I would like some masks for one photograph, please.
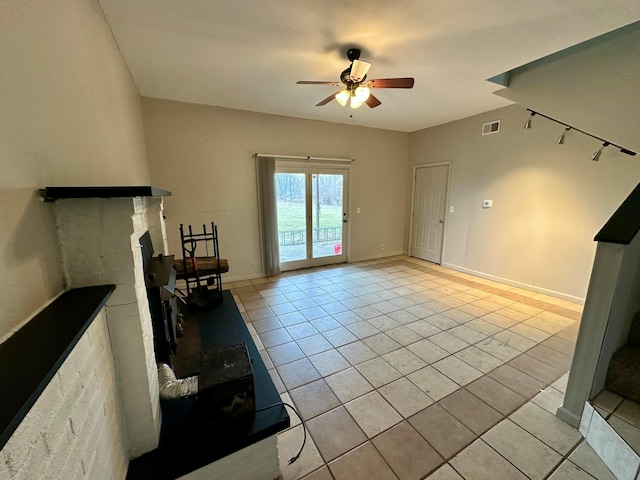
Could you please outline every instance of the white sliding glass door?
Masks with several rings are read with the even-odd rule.
[[[283,165],[277,166],[275,182],[280,258],[281,269],[285,270],[346,262],[347,201],[348,169],[316,167],[303,167]]]

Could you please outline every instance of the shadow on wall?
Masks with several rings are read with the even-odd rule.
[[[0,263],[2,267],[0,271],[3,286],[0,290],[0,305],[4,305],[0,318],[0,342],[13,329],[20,325],[53,297],[63,290],[63,277],[52,205],[41,202],[39,193],[33,188],[0,190],[0,226]]]

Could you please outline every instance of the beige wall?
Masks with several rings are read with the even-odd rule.
[[[569,133],[564,147],[554,144],[563,127],[538,117],[532,130],[521,129],[528,115],[523,107],[513,106],[410,134],[355,127],[162,100],[142,98],[152,184],[174,192],[165,200],[170,252],[179,253],[178,224],[200,225],[214,220],[220,227],[222,255],[233,263],[227,280],[260,276],[260,259],[253,152],[357,158],[351,174],[351,261],[407,251],[411,198],[411,174],[415,164],[452,161],[450,201],[456,212],[447,216],[443,263],[459,269],[577,299],[584,298],[595,252],[594,235],[636,184],[640,173],[640,162],[611,149],[605,151],[600,162],[588,161],[600,144],[576,132]],[[497,135],[480,136],[482,123],[501,118],[503,130]],[[494,208],[482,209],[482,199],[494,199]],[[386,243],[386,251],[380,251],[380,243]]]
[[[594,235],[640,180],[640,161],[611,149],[605,150],[599,163],[590,161],[589,157],[600,146],[597,141],[576,132],[569,132],[563,146],[554,144],[564,128],[539,116],[533,119],[533,129],[522,129],[529,113],[522,107],[516,105],[410,134],[410,164],[453,161],[449,204],[456,210],[447,216],[443,263],[462,269],[584,299],[595,252]],[[480,135],[483,122],[502,120],[501,133],[485,136]],[[483,199],[493,199],[494,208],[482,209]],[[411,199],[407,193],[407,211]],[[406,240],[409,235],[407,222]]]
[[[143,110],[152,183],[174,194],[164,200],[170,252],[180,255],[179,224],[198,226],[213,221],[219,226],[221,256],[230,260],[230,272],[225,276],[226,280],[255,277],[261,274],[254,153],[267,153],[356,159],[351,168],[350,185],[351,260],[356,260],[403,252],[405,194],[407,183],[408,134],[383,130],[343,125],[147,98],[143,98]],[[362,209],[359,215],[354,212],[358,206]],[[380,247],[383,242],[387,246],[383,252]]]
[[[640,64],[637,57],[640,50],[640,21],[630,25],[514,70],[510,74],[509,87],[496,93],[542,113],[634,151],[640,152],[640,136],[638,132],[638,120],[640,116]]]
[[[54,185],[147,184],[149,180],[144,143],[139,95],[116,45],[98,2],[94,0],[34,1],[11,0],[3,2],[0,19],[0,195],[0,273],[2,284],[0,291],[0,341],[64,288],[51,205],[40,203],[36,189]]]
[[[4,3],[0,27],[0,90],[0,226],[0,270],[2,277],[0,327],[0,340],[63,289],[52,207],[39,201],[36,190],[46,185],[151,184],[173,191],[166,203],[170,251],[178,253],[178,223],[198,225],[213,220],[220,225],[222,254],[233,262],[229,278],[245,278],[260,275],[254,162],[251,156],[254,152],[358,158],[352,167],[350,217],[352,261],[400,252],[407,247],[412,165],[453,160],[451,198],[456,213],[448,215],[444,262],[458,267],[579,297],[584,295],[594,252],[593,235],[638,180],[638,161],[607,149],[600,163],[584,161],[598,146],[592,141],[573,132],[563,148],[553,144],[561,128],[538,117],[531,132],[520,129],[527,115],[521,107],[510,107],[420,132],[409,134],[143,98],[144,131],[139,97],[97,1],[24,2],[13,0]],[[483,138],[479,133],[481,123],[501,117],[503,132]],[[613,125],[636,125],[632,118],[611,115]],[[479,202],[488,197],[495,201],[493,209],[481,210]],[[559,95],[546,91],[547,102],[559,101]],[[152,173],[145,160],[144,130]]]

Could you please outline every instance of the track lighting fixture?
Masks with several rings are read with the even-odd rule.
[[[565,136],[568,131],[571,130],[571,127],[566,126],[564,131],[558,139],[556,143],[559,145],[563,145],[565,141]]]
[[[531,129],[532,125],[531,119],[536,115],[536,112],[531,111],[531,115],[530,116],[527,120],[524,126],[524,129]]]
[[[600,149],[595,152],[591,157],[591,160],[594,161],[599,161],[600,157],[602,152],[605,147],[609,146],[609,144],[608,142],[604,142]]]
[[[612,146],[619,149],[620,152],[630,156],[635,156],[636,152],[628,149],[619,145],[615,144],[596,136],[562,122],[543,114],[534,111],[530,109],[526,109],[530,112],[530,116],[527,120],[524,126],[524,129],[531,129],[531,120],[536,114],[547,119],[564,126],[565,129],[555,143],[559,145],[563,145],[565,140],[566,133],[570,130],[574,130],[599,141],[603,142],[602,147],[591,156],[591,161],[598,161],[604,148],[608,146]]]

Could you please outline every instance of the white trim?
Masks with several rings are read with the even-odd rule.
[[[352,217],[356,216],[352,214],[352,204],[351,199],[352,185],[352,181],[351,166],[348,166],[348,172],[347,179],[348,183],[347,188],[348,188],[346,202],[347,200],[347,207],[345,211],[347,212],[346,242],[346,250],[343,244],[343,253],[345,253],[345,260],[346,264],[351,263],[352,251],[352,241],[352,227],[351,229]]]
[[[333,158],[325,157],[303,156],[285,155],[275,154],[255,153],[253,157],[272,157],[278,159],[284,159],[307,160],[313,161],[336,162],[346,162],[351,163],[355,162],[355,158]]]
[[[347,263],[356,263],[371,260],[376,260],[382,258],[391,257],[400,255],[404,255],[404,251],[398,251],[394,252],[388,252],[371,255],[360,257],[354,258]]]
[[[225,275],[222,279],[223,290],[225,285],[226,284],[236,282],[256,279],[261,278],[267,278],[263,271],[262,272],[254,273],[232,277],[228,277]]]
[[[443,227],[443,235],[441,249],[440,260],[439,265],[443,264],[445,250],[449,208],[449,203],[451,187],[451,182],[453,162],[451,161],[443,161],[438,162],[418,164],[413,166],[411,204],[409,242],[407,255],[411,256],[414,220],[415,194],[416,177],[418,168],[434,167],[443,166],[447,166],[447,183],[445,197],[445,217]]]
[[[556,412],[556,417],[572,426],[577,429],[580,425],[581,418],[561,405]]]
[[[212,463],[206,465],[179,478],[178,480],[213,480],[228,479],[257,480],[282,478],[279,466],[277,436],[274,434],[260,441],[228,455]]]
[[[560,292],[543,288],[520,282],[469,269],[461,266],[447,263],[442,263],[441,265],[447,268],[490,280],[500,283],[525,289],[533,292],[540,293],[576,303],[584,305],[585,299],[583,298],[570,295]]]
[[[279,264],[282,272],[349,262],[351,231],[350,221],[351,215],[350,209],[351,181],[351,165],[341,165],[310,161],[311,162],[302,162],[298,160],[276,160],[276,174],[280,171],[299,172],[305,174],[305,188],[307,195],[307,201],[311,201],[312,188],[310,184],[313,174],[324,174],[342,175],[343,181],[343,212],[347,214],[347,222],[342,224],[343,232],[342,251],[340,255],[312,258],[307,258]],[[307,239],[311,239],[311,225],[306,221]],[[306,253],[311,255],[311,250]],[[312,248],[311,244],[306,245]]]

